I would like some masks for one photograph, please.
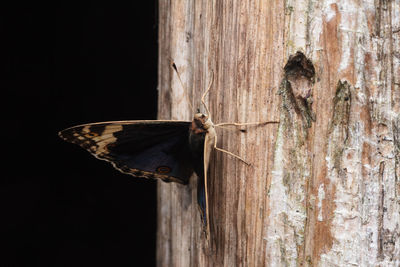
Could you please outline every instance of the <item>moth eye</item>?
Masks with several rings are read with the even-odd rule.
[[[156,170],[157,173],[164,174],[170,173],[172,170],[170,167],[166,166],[159,166]]]

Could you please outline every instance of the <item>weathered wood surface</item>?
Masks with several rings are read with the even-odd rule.
[[[219,146],[242,156],[253,164],[249,167],[229,156],[215,152],[210,168],[210,195],[211,243],[208,247],[201,233],[201,222],[196,204],[195,179],[187,186],[159,183],[159,196],[157,260],[159,266],[400,266],[400,118],[399,114],[400,96],[400,1],[357,1],[353,0],[339,1],[213,1],[159,0],[159,119],[192,119],[193,115],[181,86],[169,65],[171,58],[175,61],[195,108],[200,106],[200,97],[206,88],[213,69],[215,78],[208,100],[213,122],[240,122],[280,120],[281,124],[249,128],[247,132],[218,129]],[[310,60],[315,72],[296,67],[284,69],[290,55],[294,55],[299,50]]]

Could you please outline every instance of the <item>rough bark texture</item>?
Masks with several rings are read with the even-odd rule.
[[[357,1],[353,0],[297,1],[173,1],[159,0],[159,119],[193,119],[184,91],[169,65],[171,57],[176,63],[194,106],[200,108],[200,97],[206,88],[213,69],[214,83],[208,99],[212,120],[216,122],[243,122],[280,120],[280,124],[248,128],[246,132],[218,129],[219,146],[242,156],[252,164],[251,168],[228,156],[215,151],[210,168],[210,199],[211,243],[207,245],[201,232],[200,216],[196,204],[196,178],[187,186],[159,183],[159,213],[157,259],[159,266],[400,266],[400,260],[400,54],[400,1]]]

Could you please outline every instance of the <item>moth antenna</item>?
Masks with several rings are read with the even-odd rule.
[[[191,111],[193,111],[194,110],[189,97],[188,92],[184,85],[182,81],[176,65],[172,59],[171,61],[171,65],[174,70],[176,73],[181,86],[184,92],[187,99],[187,101],[189,104]]]
[[[211,80],[209,85],[207,89],[203,94],[201,98],[201,101],[205,108],[209,119],[211,119],[211,115],[209,111],[208,107],[205,103],[205,97],[208,93],[210,90],[213,83],[214,75],[213,71],[211,69]]]

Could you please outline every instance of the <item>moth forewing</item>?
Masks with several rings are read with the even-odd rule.
[[[204,177],[205,195],[206,217],[206,236],[208,240],[210,233],[209,207],[208,198],[208,182],[207,178],[208,170],[212,149],[213,149],[215,144],[216,132],[214,127],[211,121],[209,119],[210,125],[210,126],[207,131],[205,138],[204,145]]]

